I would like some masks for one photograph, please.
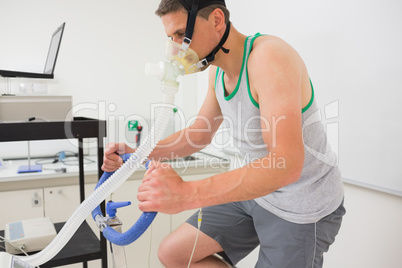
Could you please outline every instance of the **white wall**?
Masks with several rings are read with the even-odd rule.
[[[45,60],[51,33],[65,20],[66,25],[55,73],[58,94],[73,95],[75,104],[87,102],[96,104],[100,101],[104,101],[108,104],[115,103],[122,114],[129,114],[144,110],[148,112],[148,103],[155,101],[159,88],[158,83],[151,78],[144,76],[144,66],[149,61],[157,61],[162,58],[164,34],[159,19],[152,15],[158,1],[50,1],[46,0],[32,1],[19,0],[15,1],[1,0],[2,12],[0,28],[2,34],[1,67],[5,68],[10,67],[41,70]]]
[[[401,254],[402,244],[402,197],[367,189],[345,183],[345,205],[347,211],[340,232],[328,254],[324,255],[324,268],[353,268],[357,267],[374,268],[380,267],[395,268],[402,267],[402,258]]]
[[[402,54],[400,49],[402,42],[401,18],[398,14],[402,7],[401,1],[392,0],[382,1],[378,0],[334,1],[307,0],[303,1],[291,0],[256,0],[245,3],[241,1],[228,1],[228,6],[231,11],[233,25],[247,36],[257,32],[276,35],[290,43],[304,58],[314,85],[319,106],[323,108],[327,105],[339,101],[339,116],[323,123],[334,123],[340,128],[334,133],[340,135],[333,140],[338,152],[342,174],[350,179],[391,187],[401,185],[401,169],[399,152],[400,145],[401,115],[400,106],[402,79],[397,73],[402,72]],[[383,267],[397,268],[402,266],[402,201],[401,197],[346,184],[345,206],[347,211],[343,225],[335,243],[326,256],[324,267],[328,268]],[[252,267],[257,257],[255,253],[238,267]],[[384,112],[389,116],[380,116]]]
[[[145,76],[144,71],[146,63],[151,62],[155,63],[165,59],[164,55],[166,35],[159,17],[153,14],[160,2],[156,0],[119,0],[115,1],[99,0],[80,1],[76,0],[38,0],[34,1],[24,0],[0,0],[0,69],[12,69],[24,71],[43,71],[51,35],[62,22],[67,22],[56,67],[54,80],[48,81],[13,79],[13,90],[18,94],[20,83],[47,83],[48,94],[72,95],[75,115],[110,120],[108,141],[127,141],[125,134],[125,126],[120,123],[129,119],[149,119],[153,112],[150,108],[150,103],[157,103],[161,101],[160,83],[157,78]],[[180,110],[188,117],[196,114],[196,100],[191,92],[194,92],[195,77],[190,76],[183,79],[176,103]],[[0,77],[0,94],[5,92],[5,81]]]
[[[331,117],[322,112],[323,121],[329,130],[331,145],[339,156],[339,162],[345,178],[396,191],[402,196],[402,166],[399,162],[399,151],[394,148],[402,148],[402,119],[399,101],[402,96],[402,77],[400,73],[402,69],[402,18],[399,11],[402,10],[402,2],[395,0],[359,0],[349,1],[345,0],[333,1],[307,0],[302,1],[292,0],[276,1],[272,0],[256,0],[245,6],[239,1],[232,1],[228,4],[232,11],[234,24],[240,31],[248,35],[258,32],[280,36],[296,48],[305,61],[314,86],[319,106],[326,108],[333,104],[335,110]]]

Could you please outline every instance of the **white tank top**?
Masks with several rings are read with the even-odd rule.
[[[272,213],[286,220],[297,223],[313,223],[335,211],[342,202],[344,193],[340,172],[338,168],[336,156],[332,151],[327,141],[324,125],[320,120],[320,113],[314,97],[314,91],[311,84],[313,92],[310,102],[302,111],[303,137],[305,152],[304,166],[300,179],[296,182],[265,196],[255,199],[258,204]],[[226,94],[223,77],[225,73],[218,67],[216,74],[215,87],[216,97],[221,109],[225,131],[230,131],[231,142],[240,152],[240,162],[242,166],[268,155],[267,146],[262,138],[261,121],[259,105],[253,98],[250,92],[247,69],[248,57],[250,53],[255,39],[261,35],[257,34],[247,38],[245,42],[242,67],[238,82],[235,89],[230,95]],[[271,153],[264,164],[265,168],[285,168],[286,160]],[[282,119],[276,118],[277,122]]]

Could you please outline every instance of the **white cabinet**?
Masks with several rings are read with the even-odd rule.
[[[3,230],[5,229],[5,224],[11,222],[27,219],[43,217],[44,215],[43,189],[33,189],[29,190],[11,191],[4,192],[0,192],[0,210],[2,215],[0,218],[0,229]]]
[[[71,215],[78,206],[80,202],[79,193],[79,185],[74,185],[70,186],[54,187],[44,188],[45,206],[45,216],[51,218],[54,223],[63,222],[67,221],[69,216]]]
[[[54,223],[62,222],[66,222],[80,204],[79,189],[79,185],[73,185],[69,186],[50,187],[44,188],[44,212],[46,217],[50,217]],[[99,230],[95,223],[89,214],[87,221],[89,225],[97,236],[99,237]],[[96,184],[85,184],[85,197],[88,197],[94,190]]]

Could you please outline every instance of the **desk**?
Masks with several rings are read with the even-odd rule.
[[[76,117],[73,121],[37,122],[15,123],[0,123],[0,142],[31,140],[73,139],[72,138],[78,139],[79,171],[80,198],[81,202],[85,199],[84,162],[83,153],[83,138],[97,138],[98,178],[102,175],[101,165],[103,156],[103,140],[106,136],[106,121],[92,119],[80,117]],[[100,242],[96,237],[91,229],[84,229],[89,232],[85,234],[85,238],[95,236],[96,240],[99,245],[100,251],[95,259],[102,259],[102,268],[107,268],[107,248],[106,241],[101,234]],[[86,261],[93,260],[93,255],[89,256],[83,253],[81,256],[68,256],[68,254],[62,255],[61,259],[57,263],[69,263],[84,262],[84,267],[88,267]],[[56,260],[52,259],[49,264]],[[101,208],[104,209],[104,202]],[[40,267],[47,267],[42,265]]]

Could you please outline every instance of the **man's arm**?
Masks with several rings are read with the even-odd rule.
[[[194,122],[192,125],[182,130],[175,133],[163,140],[159,142],[155,150],[151,153],[150,158],[156,160],[172,158],[172,152],[175,157],[183,157],[199,151],[207,146],[211,143],[212,139],[222,122],[221,111],[215,95],[215,77],[216,67],[211,66],[209,72],[208,89],[206,97],[202,106]]]
[[[158,161],[187,156],[204,148],[210,144],[214,135],[222,122],[221,112],[215,94],[215,77],[216,67],[211,66],[209,71],[210,73],[208,84],[208,91],[203,104],[193,124],[186,128],[171,135],[164,140],[160,141],[149,157],[150,158]],[[122,159],[117,155],[135,152],[135,150],[123,143],[111,143],[105,151],[104,159],[102,169],[110,172],[115,170],[123,164]]]
[[[262,128],[271,131],[263,131],[263,137],[269,153],[264,157],[236,170],[216,175],[203,180],[187,182],[182,181],[168,165],[155,164],[149,174],[144,179],[139,189],[138,198],[141,202],[139,208],[144,211],[159,211],[167,213],[175,213],[185,210],[224,203],[253,199],[266,195],[298,180],[302,171],[304,159],[304,149],[302,137],[301,98],[301,81],[304,70],[304,65],[295,51],[281,40],[264,40],[256,44],[250,57],[248,65],[251,91],[255,93],[260,106]],[[266,165],[273,156],[283,158],[285,162],[284,166],[279,167]],[[279,118],[282,118],[274,130],[273,127]]]

